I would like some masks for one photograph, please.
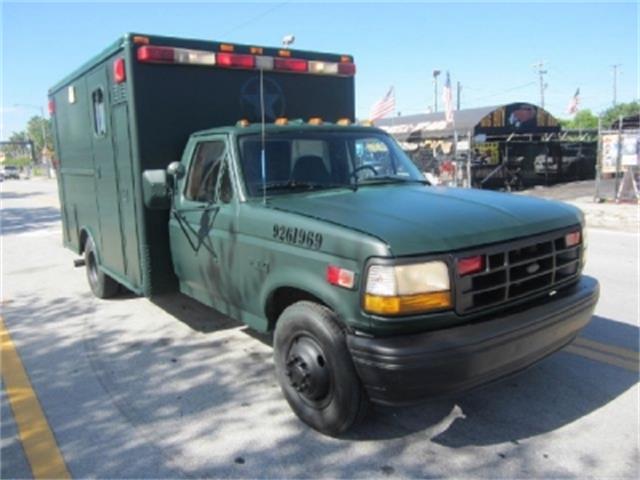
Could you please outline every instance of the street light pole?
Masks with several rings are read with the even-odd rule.
[[[437,79],[441,72],[440,70],[433,70],[434,95],[434,112],[435,114],[438,110],[438,99],[437,101],[438,95],[438,86]]]

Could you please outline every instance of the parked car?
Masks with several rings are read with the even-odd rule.
[[[10,165],[4,167],[4,178],[9,179],[16,179],[16,180],[20,179],[20,173],[19,168],[15,166]]]

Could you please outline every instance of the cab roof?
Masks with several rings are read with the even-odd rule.
[[[367,126],[355,124],[349,125],[340,125],[333,123],[324,123],[320,125],[315,125],[291,120],[289,124],[283,125],[279,125],[272,123],[266,123],[264,128],[267,134],[302,132],[327,132],[332,131],[350,133],[363,132],[388,134],[383,130],[373,126]],[[236,125],[232,126],[217,127],[196,132],[191,136],[204,136],[216,134],[225,134],[237,136],[246,135],[259,135],[262,131],[262,125],[259,123],[254,123],[247,126]]]

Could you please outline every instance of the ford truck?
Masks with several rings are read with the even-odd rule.
[[[325,434],[340,435],[365,417],[369,403],[400,405],[464,391],[522,370],[570,343],[590,320],[599,295],[598,281],[582,274],[586,253],[585,222],[581,211],[566,204],[513,194],[431,186],[390,135],[379,129],[354,123],[354,65],[352,56],[129,33],[50,89],[49,98],[56,144],[64,245],[83,257],[89,286],[98,298],[112,297],[123,288],[148,297],[175,289],[259,331],[273,333],[275,371],[285,398],[302,421]]]

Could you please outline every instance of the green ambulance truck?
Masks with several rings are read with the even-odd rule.
[[[363,418],[370,402],[393,405],[417,402],[433,396],[456,393],[520,371],[571,342],[591,318],[599,293],[598,281],[582,275],[586,247],[583,214],[567,204],[501,193],[431,186],[387,133],[374,127],[354,124],[354,65],[352,56],[136,34],[128,34],[53,87],[48,93],[58,156],[57,167],[65,246],[81,256],[92,293],[101,298],[113,296],[123,287],[146,297],[175,289],[262,332],[273,332],[275,369],[284,395],[294,412],[311,427],[330,435],[340,435]]]

